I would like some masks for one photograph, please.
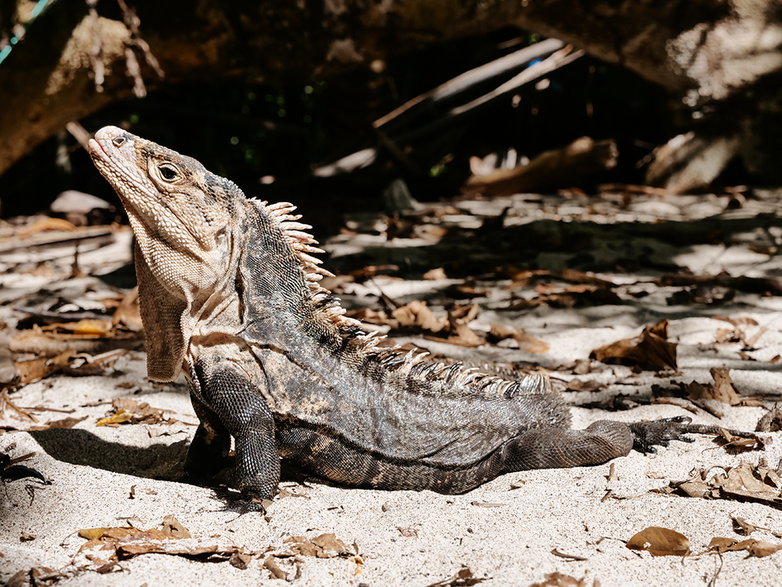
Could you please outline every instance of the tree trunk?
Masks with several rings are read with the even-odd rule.
[[[219,2],[215,0],[135,1],[140,28],[131,11],[102,3],[91,9],[88,3],[55,2],[31,25],[24,42],[17,45],[0,67],[0,86],[5,94],[0,116],[0,174],[31,149],[73,119],[84,117],[110,102],[164,83],[203,79],[239,78],[274,83],[323,77],[348,68],[367,67],[374,59],[460,36],[499,29],[511,24],[570,42],[605,60],[622,64],[680,96],[698,117],[716,109],[739,114],[718,120],[720,137],[729,139],[759,179],[775,178],[782,149],[778,123],[782,117],[782,49],[781,4],[776,0],[599,0],[588,3],[557,0],[447,0],[367,2],[363,0],[271,0],[263,2]],[[17,0],[18,22],[28,22],[33,2]]]

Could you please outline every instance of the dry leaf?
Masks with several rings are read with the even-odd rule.
[[[579,579],[559,572],[545,574],[545,581],[532,584],[529,587],[587,587],[587,585],[583,579]]]
[[[455,305],[448,309],[448,313],[447,324],[439,334],[441,335],[447,335],[444,341],[452,344],[469,347],[480,346],[485,342],[482,336],[477,333],[467,325],[476,318],[479,312],[479,307],[475,304],[469,304],[467,305]]]
[[[44,424],[27,428],[27,430],[33,431],[57,429],[71,429],[77,424],[87,419],[87,415],[82,417],[67,417],[62,419],[50,421]]]
[[[73,231],[78,228],[72,223],[64,219],[45,216],[39,218],[19,232],[19,236],[22,238],[27,238],[36,233],[46,231]]]
[[[397,308],[393,310],[392,315],[397,321],[397,328],[413,328],[426,330],[433,333],[437,333],[447,326],[448,322],[445,318],[437,318],[423,301],[415,301]]]
[[[782,477],[779,472],[762,464],[753,466],[743,460],[737,467],[727,467],[721,472],[709,478],[707,469],[697,472],[689,479],[685,481],[671,481],[668,487],[658,490],[658,492],[710,499],[730,499],[742,501],[750,501],[762,503],[778,508],[782,508]]]
[[[163,531],[168,533],[172,538],[179,539],[186,539],[192,537],[189,531],[172,515],[166,515],[163,519]]]
[[[535,290],[539,295],[532,299],[517,299],[510,305],[509,310],[519,310],[547,305],[556,308],[567,308],[586,307],[598,305],[610,305],[623,303],[620,297],[613,291],[607,287],[603,286],[581,284],[563,288],[552,285],[542,285],[536,286]]]
[[[310,540],[305,536],[290,536],[283,541],[289,544],[292,551],[300,555],[321,558],[330,558],[342,556],[353,556],[353,552],[344,542],[339,539],[332,533],[326,533],[318,536]]]
[[[741,535],[748,536],[753,532],[761,528],[748,522],[744,519],[739,517],[731,517],[734,532]]]
[[[447,287],[443,292],[444,295],[453,299],[466,299],[478,297],[483,297],[487,295],[487,289],[476,287],[467,283],[461,284],[453,284]]]
[[[689,540],[682,534],[676,531],[665,528],[652,526],[645,529],[631,537],[626,544],[627,547],[634,550],[647,550],[654,556],[686,556],[690,551],[690,547]]]
[[[676,353],[677,344],[667,341],[667,329],[668,321],[665,320],[655,325],[646,327],[640,335],[615,342],[593,350],[589,357],[605,363],[614,363],[634,365],[656,370],[677,368]]]
[[[80,552],[97,548],[114,551],[111,558],[122,560],[145,554],[163,554],[210,561],[225,561],[237,554],[244,554],[240,548],[219,549],[216,545],[196,545],[179,542],[181,540],[190,538],[190,532],[172,516],[165,516],[161,528],[142,530],[131,526],[91,528],[79,530],[77,535],[88,540],[81,546]]]
[[[766,447],[766,442],[763,438],[756,436],[749,438],[736,436],[723,429],[719,429],[715,438],[716,442],[731,454],[754,451],[755,450],[764,450]]]
[[[9,346],[10,350],[18,354],[23,353],[34,353],[38,355],[53,356],[63,353],[102,353],[108,351],[120,349],[141,349],[143,345],[142,340],[135,334],[113,332],[111,337],[99,337],[68,333],[42,332],[39,328],[21,331],[12,337]]]
[[[520,350],[536,354],[542,354],[548,352],[549,348],[549,344],[527,333],[522,329],[517,328],[507,325],[493,323],[490,327],[488,338],[489,342],[497,342],[508,339],[512,339],[516,341]]]
[[[706,386],[697,384],[695,385],[691,384],[686,387],[689,397],[694,401],[707,399],[710,400],[716,400],[731,405],[735,405],[741,402],[741,398],[736,392],[732,384],[732,380],[729,374],[729,370],[724,368],[712,368],[710,372],[714,380],[714,384]]]
[[[172,419],[164,420],[164,413],[168,410],[164,410],[152,407],[148,403],[126,398],[116,398],[112,401],[113,411],[106,417],[102,418],[97,422],[96,426],[110,426],[112,427],[127,423],[136,424],[171,424],[176,421]]]
[[[485,581],[489,578],[479,578],[475,577],[472,571],[464,565],[455,575],[447,579],[430,584],[426,587],[468,587]]]
[[[15,363],[20,383],[25,384],[34,382],[57,373],[62,373],[72,376],[81,376],[100,375],[113,366],[117,359],[127,353],[127,349],[116,349],[94,356],[84,353],[77,353],[73,351],[64,351],[51,358],[39,358],[23,361],[19,361]]]
[[[776,432],[782,430],[782,409],[780,408],[780,404],[775,404],[774,407],[761,417],[756,426],[755,430],[758,432]]]
[[[263,564],[264,568],[270,571],[272,575],[278,579],[289,580],[287,574],[279,565],[273,556],[267,556]]]
[[[102,418],[97,421],[96,426],[108,426],[112,427],[116,426],[120,424],[126,423],[132,421],[133,415],[123,410],[118,410],[109,416]]]
[[[447,275],[442,267],[438,267],[430,270],[424,273],[422,277],[426,280],[440,280],[447,279]]]
[[[219,550],[216,545],[204,546],[186,546],[174,544],[166,542],[155,542],[151,543],[129,544],[119,544],[116,548],[116,554],[119,560],[124,560],[145,554],[163,554],[177,556],[181,556],[187,558],[210,559],[212,555],[218,555],[218,558],[224,560],[237,552],[235,549],[223,550]]]
[[[739,541],[734,539],[721,537],[715,537],[710,542],[708,549],[719,554],[730,551],[745,551],[751,556],[759,558],[768,556],[782,549],[782,545],[754,539],[747,539]]]
[[[136,286],[126,295],[122,299],[113,313],[111,323],[114,328],[121,327],[134,332],[141,332],[143,329],[143,324],[141,320],[138,299],[138,287]]]
[[[253,557],[250,554],[238,552],[234,552],[230,557],[228,562],[234,567],[241,570],[246,570]]]

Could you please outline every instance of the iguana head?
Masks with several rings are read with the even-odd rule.
[[[99,130],[89,144],[90,153],[97,168],[112,185],[121,199],[138,240],[139,247],[152,273],[166,290],[178,297],[192,300],[199,295],[198,291],[214,287],[218,279],[225,275],[229,248],[231,215],[242,193],[232,182],[209,172],[197,161],[111,125]]]
[[[232,295],[235,288],[227,286],[231,278],[230,268],[238,257],[232,214],[244,199],[242,192],[232,182],[209,172],[197,161],[111,125],[99,130],[89,144],[89,151],[96,166],[113,187],[123,202],[136,237],[135,263],[139,289],[140,310],[145,329],[145,342],[148,352],[148,375],[153,379],[170,382],[179,373],[187,345],[202,313],[221,306],[221,296]]]

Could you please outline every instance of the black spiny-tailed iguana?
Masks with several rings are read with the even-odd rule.
[[[234,438],[236,458],[236,483],[247,503],[270,498],[277,492],[281,456],[318,475],[342,484],[390,489],[428,489],[445,493],[462,493],[502,474],[518,470],[599,464],[637,449],[647,452],[687,433],[714,433],[717,428],[690,424],[687,417],[627,424],[601,420],[582,430],[571,430],[569,410],[542,373],[505,379],[382,344],[356,321],[344,316],[339,302],[317,282],[327,273],[310,254],[320,252],[290,203],[270,204],[246,197],[235,184],[206,170],[200,162],[114,127],[104,127],[89,144],[93,162],[121,197],[137,239],[135,257],[141,312],[146,335],[148,376],[157,381],[172,381],[182,369],[190,385],[193,406],[201,422],[188,453],[186,471],[200,477],[219,470]]]

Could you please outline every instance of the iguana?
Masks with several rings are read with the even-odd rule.
[[[389,489],[427,489],[444,493],[463,493],[504,473],[528,469],[596,465],[627,454],[633,447],[645,453],[674,439],[688,441],[687,433],[716,433],[719,428],[693,424],[683,417],[629,424],[601,420],[582,430],[570,429],[570,411],[542,372],[507,379],[465,367],[462,363],[434,360],[424,352],[406,351],[365,330],[361,323],[345,316],[339,301],[318,283],[327,272],[312,254],[322,253],[292,204],[249,200],[233,182],[207,171],[200,162],[110,125],[98,131],[88,145],[95,164],[119,195],[136,236],[135,257],[141,314],[146,335],[148,377],[158,381],[172,381],[182,370],[190,386],[192,404],[200,422],[184,466],[190,475],[203,478],[221,469],[234,437],[236,483],[245,504],[273,498],[279,482],[281,458],[339,484]]]

